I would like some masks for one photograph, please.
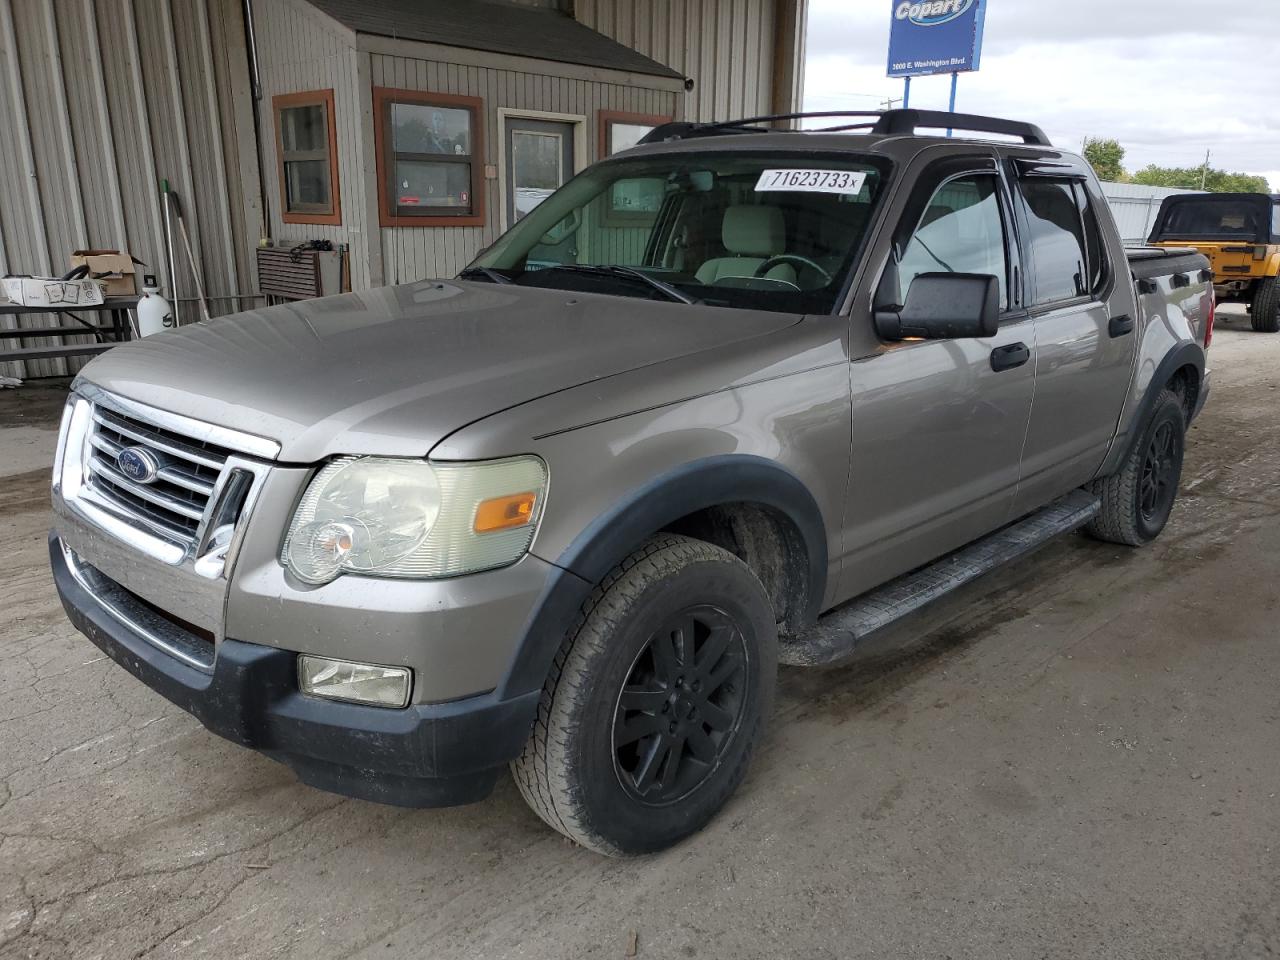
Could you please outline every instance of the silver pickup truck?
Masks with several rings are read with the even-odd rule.
[[[1204,258],[1181,250],[1124,250],[1090,167],[1027,123],[907,110],[850,119],[827,131],[773,131],[768,120],[660,126],[638,147],[589,168],[534,208],[454,280],[431,280],[242,313],[126,344],[93,361],[71,387],[53,473],[52,567],[72,622],[124,668],[221,735],[289,765],[306,784],[379,802],[424,807],[480,800],[508,766],[530,806],[553,828],[602,853],[633,854],[663,848],[705,825],[739,785],[764,732],[778,664],[832,664],[865,637],[952,589],[1070,529],[1138,547],[1159,535],[1175,502],[1187,427],[1206,399],[1214,294]],[[979,138],[926,137],[918,128],[972,130]]]

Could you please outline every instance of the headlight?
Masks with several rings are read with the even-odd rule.
[[[83,479],[83,468],[92,412],[91,404],[80,396],[72,394],[65,405],[55,454],[52,479],[53,493],[68,500],[76,499]]]
[[[282,561],[301,580],[315,585],[329,582],[343,572],[390,577],[433,578],[454,576],[511,564],[527,552],[537,526],[546,487],[546,468],[538,457],[521,457],[481,463],[444,463],[373,457],[345,457],[327,464],[312,481],[294,515],[282,550]]]

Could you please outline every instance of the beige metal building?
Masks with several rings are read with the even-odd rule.
[[[806,0],[0,0],[0,273],[61,274],[73,249],[124,248],[149,264],[169,292],[158,182],[167,178],[180,198],[215,314],[260,303],[256,251],[262,236],[283,247],[320,239],[347,249],[347,286],[356,289],[455,273],[502,230],[578,169],[631,143],[650,127],[667,119],[719,119],[797,109],[800,97]],[[0,374],[33,376],[65,374],[76,361],[50,360],[0,366]],[[195,291],[189,269],[179,255],[176,288],[183,299]]]

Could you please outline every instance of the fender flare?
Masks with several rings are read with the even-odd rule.
[[[807,555],[808,577],[805,613],[810,620],[817,618],[825,594],[828,554],[825,526],[816,501],[806,486],[794,474],[774,461],[751,455],[722,455],[690,462],[661,475],[624,495],[587,527],[553,563],[558,568],[532,611],[499,695],[506,700],[542,688],[564,636],[596,584],[651,534],[694,512],[727,503],[750,502],[772,508],[787,517],[798,529]]]
[[[1131,419],[1127,431],[1116,436],[1107,455],[1095,476],[1100,477],[1109,476],[1117,471],[1151,417],[1156,403],[1165,386],[1177,370],[1190,365],[1195,369],[1203,392],[1205,365],[1204,349],[1197,343],[1188,340],[1173,348],[1158,365]],[[1199,404],[1192,412],[1192,416],[1198,412]]]

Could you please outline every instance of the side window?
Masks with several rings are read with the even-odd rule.
[[[997,191],[997,178],[993,175],[982,174],[962,177],[943,183],[932,197],[898,263],[899,293],[898,303],[903,303],[912,282],[918,274],[933,272],[954,272],[995,275],[999,280],[1001,310],[1008,307],[1007,244]]]
[[[1089,287],[1089,292],[1096,293],[1101,289],[1107,278],[1107,260],[1101,232],[1093,204],[1083,183],[1077,180],[1073,185],[1080,217],[1083,223],[1086,246]]]
[[[1087,267],[1086,245],[1083,227],[1072,182],[1035,178],[1027,178],[1020,183],[1026,204],[1029,233],[1028,240],[1034,272],[1034,303],[1043,304],[1085,296],[1090,288]]]

